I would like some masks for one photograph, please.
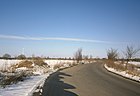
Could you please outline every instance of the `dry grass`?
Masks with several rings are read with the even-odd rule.
[[[53,67],[54,71],[56,69],[60,69],[61,66],[62,68],[63,64],[55,64]]]
[[[11,67],[18,68],[23,67],[32,68],[32,62],[30,61],[24,60],[26,61],[22,61],[17,64],[11,66]]]
[[[107,66],[113,68],[115,64],[113,60],[106,60],[105,62]]]
[[[116,69],[118,71],[125,71],[129,74],[133,75],[134,76],[140,76],[140,71],[138,71],[138,67],[137,66],[132,64],[128,64],[126,68],[126,65],[124,61],[122,61],[118,63],[114,63],[114,61],[112,60],[106,60],[106,65],[109,67]]]
[[[32,75],[32,73],[28,71],[23,71],[19,72],[14,74],[16,75],[10,75],[6,76],[8,75],[4,76],[3,77],[0,81],[0,86],[4,88],[8,85],[18,83],[16,82],[22,81],[27,77]]]
[[[43,59],[38,57],[36,58],[34,58],[33,61],[36,65],[40,66],[47,65],[47,63],[45,63]]]
[[[44,66],[48,66],[48,64],[46,64],[42,58],[34,58],[32,61],[26,60],[20,62],[20,63],[13,65],[7,69],[11,70],[11,72],[16,72],[14,71],[18,68],[25,67],[29,69],[31,69],[35,66],[33,65]]]
[[[18,64],[17,65],[18,68],[22,67],[33,68],[32,63],[33,62],[29,61],[25,60],[26,61],[23,61]]]
[[[7,69],[10,71],[6,73],[5,74],[0,81],[0,86],[4,87],[11,84],[16,83],[20,81],[22,81],[28,76],[34,75],[33,74],[33,70],[39,70],[37,69],[42,70],[47,70],[43,72],[47,72],[48,70],[47,71],[48,66],[44,61],[43,59],[39,58],[35,58],[35,59],[31,61],[32,60],[26,60],[22,61],[17,64],[13,65]],[[25,67],[25,71],[24,69],[19,71],[18,72],[17,68],[23,68],[21,67]],[[13,75],[7,75],[9,74],[11,73],[11,71]]]
[[[15,72],[17,68],[24,67],[29,68],[29,69],[33,68],[32,64],[34,64],[30,61],[24,60],[26,61],[22,61],[17,64],[13,65],[7,69],[11,70],[9,71],[11,72]]]

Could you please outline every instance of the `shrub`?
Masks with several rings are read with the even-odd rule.
[[[18,56],[17,59],[26,59],[26,56],[22,54]]]
[[[17,64],[13,65],[10,67],[9,66],[10,72],[15,72],[17,68],[24,67],[29,68],[33,68],[33,63],[30,61],[24,60],[26,61],[22,61]]]
[[[32,73],[28,71],[19,71],[21,72],[16,73],[13,75],[5,75],[0,81],[0,86],[4,88],[8,85],[18,83],[16,82],[22,81],[27,77],[32,75]]]
[[[74,58],[77,62],[78,64],[81,60],[82,62],[82,49],[80,48],[75,52],[74,57]]]
[[[64,65],[62,64],[55,64],[53,67],[54,71],[56,69],[58,69]]]
[[[132,46],[127,46],[125,51],[123,52],[126,58],[127,62],[128,65],[128,62],[132,59],[137,56],[140,51],[140,48],[136,48],[138,49],[134,48],[134,46],[130,45]],[[127,66],[126,65],[126,67],[127,67]]]
[[[7,59],[11,58],[11,55],[9,54],[4,54],[3,57],[3,59]]]
[[[118,53],[116,49],[110,48],[112,49],[108,49],[107,51],[107,55],[108,59],[115,60],[117,59],[118,55]]]
[[[33,63],[34,63],[39,66],[47,65],[48,64],[43,61],[45,60],[39,57],[34,57],[33,59]]]

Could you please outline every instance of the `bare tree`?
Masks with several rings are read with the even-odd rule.
[[[112,48],[107,50],[107,55],[108,59],[113,60],[117,59],[119,53],[118,53],[117,49],[114,49]]]
[[[22,54],[17,57],[19,59],[26,59],[26,56]]]
[[[81,60],[82,62],[82,49],[80,48],[75,52],[74,57],[78,64]]]
[[[138,52],[139,54],[140,48],[136,48],[138,49],[134,48],[134,46],[130,45],[132,46],[127,46],[125,51],[123,52],[127,60],[127,64],[128,63],[130,59],[135,58],[133,57],[137,56]]]
[[[89,58],[89,56],[87,55],[83,55],[83,59],[86,60],[90,59]]]
[[[118,49],[114,49],[112,48],[107,50],[107,54],[108,60],[106,60],[106,63],[108,67],[116,68],[115,67],[115,65],[114,61],[118,58],[118,54],[119,54],[117,50]]]
[[[10,54],[4,54],[3,57],[4,59],[8,59],[12,57],[11,56]]]

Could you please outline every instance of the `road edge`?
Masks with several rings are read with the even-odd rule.
[[[109,67],[108,68],[106,64],[104,64],[103,67],[109,72],[115,74],[124,78],[127,79],[134,81],[138,83],[140,83],[140,77],[139,80],[134,79],[123,75],[118,72],[110,70]]]

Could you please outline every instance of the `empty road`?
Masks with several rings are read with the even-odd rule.
[[[92,64],[88,64],[80,65],[67,69],[57,72],[51,75],[46,81],[43,88],[43,96],[140,96],[140,83],[135,82],[124,78],[109,72],[104,69],[102,64],[100,63],[94,63]]]

